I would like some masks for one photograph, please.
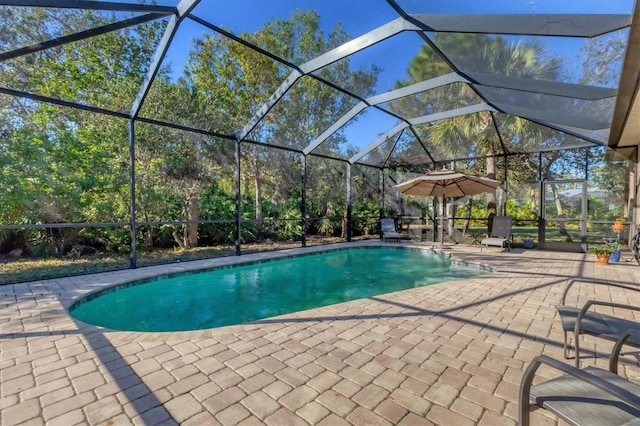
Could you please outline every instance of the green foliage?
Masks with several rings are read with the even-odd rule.
[[[369,202],[370,203],[361,203],[357,205],[352,218],[353,222],[354,231],[366,235],[371,235],[375,233],[379,226],[379,208],[377,204]]]
[[[6,196],[0,202],[2,223],[117,222],[129,221],[129,162],[127,121],[78,110],[11,99],[17,119],[0,121],[0,159],[1,171],[0,188]],[[219,35],[206,35],[195,43],[183,76],[174,80],[168,67],[161,68],[140,111],[141,116],[232,134],[242,128],[255,110],[273,94],[290,71],[285,65]],[[139,122],[135,123],[136,220],[146,222],[208,218],[233,220],[235,216],[234,148],[230,142]],[[53,48],[7,62],[3,70],[6,86],[113,110],[128,112],[142,82],[165,24],[162,20]],[[270,228],[281,239],[300,238],[299,202],[291,208],[286,200],[299,197],[299,156],[242,144],[243,242],[263,238],[263,216],[284,219]],[[285,98],[250,136],[255,140],[301,148],[352,107],[350,98],[310,78],[302,78],[288,91]],[[295,63],[303,63],[351,39],[339,25],[324,35],[316,12],[297,12],[289,19],[276,19],[254,33],[241,36]],[[2,8],[0,20],[7,27],[22,29],[3,38],[6,50],[31,44],[26,28],[39,34],[38,38],[53,39],[78,29],[98,27],[116,21],[116,16],[76,9]],[[308,191],[317,203],[317,215],[342,214],[345,193],[334,189],[345,184],[343,164],[327,162],[320,173],[308,181]],[[351,70],[348,59],[330,65],[317,72],[325,78],[349,82],[363,97],[373,94],[378,68]],[[64,255],[79,237],[75,230],[33,231],[24,245],[31,244],[36,255]],[[136,239],[140,248],[174,247],[186,230],[180,225],[140,225]],[[106,250],[125,252],[130,248],[128,230],[115,228],[82,240]],[[208,242],[227,242],[235,240],[233,224],[202,224],[198,238]],[[339,132],[324,149],[334,150],[344,139]],[[194,196],[197,200],[197,211],[190,208]]]
[[[588,248],[588,252],[592,254],[601,255],[609,255],[615,252],[620,248],[617,242],[607,244],[603,245],[593,245]]]
[[[284,207],[278,212],[275,222],[274,220],[273,230],[279,239],[284,240],[299,240],[302,234],[301,217],[301,213],[299,207],[299,201],[296,205],[288,205]]]
[[[520,204],[516,198],[514,197],[508,199],[506,203],[506,207],[507,215],[512,217],[515,220],[532,221],[537,219],[537,213],[531,210],[528,205],[524,204]]]
[[[334,235],[337,225],[337,221],[335,219],[323,218],[318,221],[317,225],[317,229],[319,233],[327,237]]]
[[[545,55],[544,46],[537,41],[513,43],[502,37],[491,37],[480,35],[437,33],[434,37],[434,44],[457,62],[457,66],[464,70],[515,77],[554,80],[561,64],[558,60]],[[503,151],[492,124],[493,117],[487,112],[444,119],[424,130],[423,138],[432,142],[430,149],[434,157],[460,158],[490,155]],[[409,97],[401,99],[391,104],[391,109],[400,112],[412,111],[412,116],[421,116],[444,110],[469,106],[478,103],[478,95],[465,84],[452,84],[432,91],[428,97]],[[409,65],[407,80],[397,82],[396,87],[402,87],[442,75],[451,71],[448,66],[431,47],[425,44]],[[540,126],[528,125],[526,120],[515,117],[509,118],[505,117],[500,120],[502,136],[508,140],[518,140],[522,142],[544,140],[539,133]],[[496,172],[487,168],[486,173],[491,174]],[[521,133],[529,133],[525,138]]]
[[[280,63],[219,35],[207,35],[196,41],[187,65],[185,77],[196,93],[206,101],[202,107],[223,118],[215,130],[233,133],[244,126],[250,117],[247,112],[254,111],[276,91],[291,70]],[[312,78],[302,77],[288,90],[285,95],[252,131],[248,138],[253,140],[300,149],[308,145],[312,140],[352,107],[351,98]],[[299,156],[250,145],[242,145],[241,176],[244,192],[260,199],[255,202],[258,235],[262,233],[261,225],[264,219],[279,209],[285,201],[299,192]],[[289,20],[275,19],[253,34],[241,34],[243,38],[295,63],[303,63],[342,44],[350,38],[338,25],[327,37],[321,30],[319,16],[313,11],[296,11]],[[348,60],[342,60],[317,71],[323,77],[356,87],[363,97],[372,94],[378,70],[374,68],[351,71]],[[308,210],[323,216],[329,204],[339,204],[340,193],[335,191],[335,180],[311,177],[306,183],[311,203],[318,199],[318,205]],[[321,148],[334,152],[344,137],[339,132]],[[299,235],[299,231],[286,228],[283,238]],[[321,174],[332,174],[333,165],[329,165]],[[273,207],[263,199],[274,201]]]
[[[125,120],[16,98],[7,98],[6,113],[0,117],[0,190],[7,195],[1,202],[0,216],[2,223],[49,224],[64,222],[119,222],[128,220],[128,147],[127,124]],[[127,110],[139,87],[163,27],[162,22],[138,25],[134,30],[123,30],[22,56],[3,64],[3,85],[49,96],[116,110]],[[22,36],[37,34],[36,39],[53,39],[83,28],[99,27],[114,21],[115,17],[92,11],[48,8],[0,8],[0,22],[3,27],[22,28],[23,31],[8,32],[2,40],[7,50],[32,44]],[[120,243],[118,227],[96,232],[67,228],[54,228],[27,231],[30,236],[21,248],[27,254],[40,256],[77,254],[86,251],[90,245],[95,250],[128,250],[128,243]]]
[[[131,235],[129,227],[117,227],[102,231],[100,238],[103,240],[104,250],[109,253],[124,254],[129,254],[131,250]],[[144,248],[144,245],[140,246]]]

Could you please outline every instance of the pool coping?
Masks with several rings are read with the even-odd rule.
[[[66,313],[75,321],[81,322],[86,325],[96,327],[103,331],[133,333],[181,333],[198,332],[226,327],[258,325],[262,322],[271,318],[280,318],[300,312],[305,312],[335,304],[344,303],[360,299],[349,300],[302,310],[290,312],[275,316],[239,324],[233,324],[195,330],[163,331],[150,331],[152,332],[119,330],[84,322],[72,316],[71,312],[74,308],[104,295],[134,286],[147,284],[155,281],[184,275],[201,273],[243,266],[255,265],[275,261],[308,256],[316,254],[345,251],[361,248],[367,249],[384,248],[394,248],[400,250],[409,250],[425,252],[429,252],[446,259],[453,265],[474,268],[487,272],[495,272],[495,268],[488,265],[476,264],[453,258],[452,254],[432,247],[401,243],[389,244],[383,242],[369,241],[346,245],[315,246],[308,248],[299,248],[267,252],[272,256],[264,258],[263,253],[257,253],[240,256],[208,259],[203,262],[216,261],[216,265],[203,265],[201,260],[181,262],[181,270],[153,274],[153,270],[158,266],[149,266],[150,276],[126,280],[122,282],[110,283],[105,283],[89,292],[63,304]],[[382,293],[375,296],[380,296],[409,290],[412,288],[407,288],[386,293]],[[450,281],[455,281],[467,278],[461,278],[434,283],[432,285]]]
[[[321,306],[288,313],[245,323],[197,330],[149,332],[116,330],[84,322],[71,316],[70,309],[77,303],[93,294],[98,295],[110,288],[116,291],[124,286],[141,284],[163,278],[186,274],[260,263],[327,252],[363,248],[390,247],[423,251],[428,251],[440,256],[446,257],[453,263],[478,268],[492,273],[499,270],[487,263],[469,262],[456,256],[454,252],[450,252],[431,245],[426,245],[410,241],[398,242],[385,242],[377,240],[363,241],[304,247],[245,254],[238,256],[229,256],[150,266],[133,269],[114,271],[110,273],[100,273],[96,275],[113,274],[112,279],[86,289],[71,299],[65,298],[60,299],[64,313],[69,319],[75,322],[86,332],[96,331],[117,336],[117,340],[136,341],[163,340],[167,337],[186,339],[218,336],[230,333],[251,331],[258,328],[268,321],[289,319],[293,321],[293,317],[303,315],[313,315],[314,312],[332,305]],[[379,295],[388,295],[410,291],[411,288]],[[333,305],[353,303],[361,299],[341,302]],[[450,280],[445,282],[459,281],[463,280]],[[132,272],[136,277],[132,278]]]

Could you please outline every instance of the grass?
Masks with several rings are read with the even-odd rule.
[[[65,258],[25,259],[9,260],[5,259],[0,262],[0,285],[18,282],[39,280],[52,278],[122,269],[128,267],[128,260],[123,257],[117,256],[109,256],[97,255],[86,258],[74,259]]]
[[[471,243],[473,240],[473,235],[477,235],[477,239],[481,239],[487,236],[487,226],[469,227],[468,234],[463,236],[459,229],[452,237],[448,237],[451,242],[462,243]],[[537,242],[538,238],[538,227],[512,227],[513,240],[515,246],[522,244],[524,240],[528,239]],[[588,230],[586,242],[590,245],[597,244],[603,244],[605,239],[615,238],[615,235],[603,228],[596,230]],[[561,234],[559,228],[547,228],[545,238],[548,243],[568,242],[565,236]],[[570,237],[572,243],[579,244],[582,242],[581,233],[580,229],[574,228],[567,228],[566,230]],[[409,229],[421,228],[418,226],[410,226]]]
[[[537,227],[514,227],[512,230],[515,242],[521,242],[526,239],[530,239],[536,241],[538,238],[538,231]],[[615,235],[606,232],[589,230],[587,233],[587,243],[592,244],[602,244],[605,238],[615,238]],[[547,228],[545,238],[547,242],[567,242],[565,236],[561,234],[559,228]],[[568,228],[566,230],[574,243],[581,243],[581,233],[580,229]],[[475,232],[486,233],[486,228],[471,228],[471,231]]]

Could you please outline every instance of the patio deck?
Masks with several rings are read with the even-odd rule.
[[[0,395],[2,399],[0,425],[155,424],[379,425],[466,424],[509,425],[516,424],[518,387],[524,368],[535,355],[543,353],[562,360],[562,328],[554,306],[560,299],[567,277],[582,276],[640,285],[640,267],[633,261],[597,267],[587,254],[515,249],[500,255],[497,250],[458,245],[448,252],[456,259],[493,266],[495,272],[468,279],[363,299],[264,320],[256,323],[194,332],[152,333],[112,332],[71,320],[65,310],[76,298],[99,287],[159,273],[275,255],[266,253],[11,285],[0,286]],[[583,363],[606,366],[610,342],[585,337]],[[640,382],[637,351],[625,358],[619,374]],[[639,303],[619,288],[603,295],[617,302]],[[533,413],[532,424],[557,424],[556,418],[541,411]],[[580,299],[584,301],[594,294],[593,287],[580,286]]]

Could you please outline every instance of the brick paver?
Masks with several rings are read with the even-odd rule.
[[[0,286],[0,424],[133,424],[313,425],[516,424],[517,394],[522,373],[532,358],[542,353],[558,358],[562,357],[562,332],[554,305],[558,302],[568,276],[598,277],[640,286],[640,266],[624,262],[599,268],[585,254],[519,250],[497,255],[497,251],[458,246],[446,252],[459,260],[493,267],[489,273],[473,278],[413,289],[287,315],[259,323],[190,332],[164,333],[138,333],[109,331],[72,321],[65,310],[80,296],[102,287],[152,275],[268,257],[279,253],[265,253],[28,283]],[[605,367],[610,343],[585,337],[585,362]],[[622,303],[632,302],[626,291],[597,288],[598,296]],[[640,365],[627,357],[619,374],[640,381]],[[587,301],[597,293],[592,287],[580,286],[575,296],[576,303]],[[536,412],[532,418],[535,422],[556,425],[560,422],[548,413]],[[616,313],[640,321],[640,314],[620,311]],[[315,251],[320,247],[293,251]]]

